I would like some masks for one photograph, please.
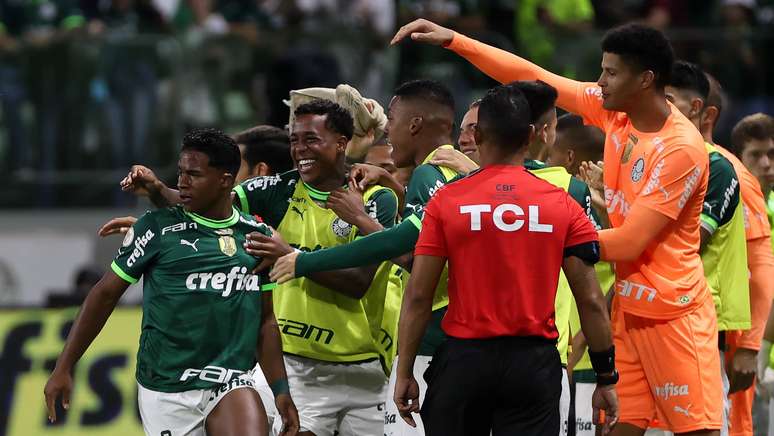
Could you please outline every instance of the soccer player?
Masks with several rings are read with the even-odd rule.
[[[616,295],[613,306],[613,331],[621,377],[619,389],[621,411],[620,422],[613,430],[614,435],[641,435],[655,416],[674,433],[717,434],[722,420],[720,365],[717,350],[717,324],[712,297],[701,269],[699,220],[708,177],[708,156],[699,131],[665,98],[664,87],[668,82],[673,58],[672,48],[661,32],[634,23],[609,31],[602,42],[602,73],[597,83],[581,83],[552,74],[512,54],[486,45],[425,20],[417,20],[402,27],[393,38],[393,44],[408,36],[416,41],[445,46],[467,59],[484,72],[502,83],[518,80],[542,80],[558,89],[558,106],[584,117],[584,121],[605,130],[604,178],[608,213],[612,228],[599,233],[602,259],[616,263]]]
[[[290,154],[289,138],[287,132],[274,126],[264,125],[259,125],[238,133],[233,136],[239,147],[241,156],[241,166],[234,184],[239,184],[248,179],[259,176],[268,176],[285,172],[293,169],[293,163]]]
[[[713,144],[705,143],[710,158],[708,187],[704,200],[701,217],[701,251],[704,273],[713,295],[718,321],[721,368],[724,390],[723,399],[725,403],[722,434],[728,434],[728,395],[730,386],[723,365],[726,331],[750,330],[750,294],[748,282],[747,257],[743,206],[741,201],[739,180],[731,162],[721,154]],[[667,99],[672,103],[699,129],[709,93],[709,82],[704,73],[698,66],[684,61],[677,61],[673,66],[669,84],[666,88]],[[754,353],[751,359],[747,359],[750,371],[754,373]]]
[[[604,133],[596,127],[584,125],[582,117],[572,114],[565,114],[557,119],[556,138],[553,146],[549,147],[545,155],[546,164],[550,166],[563,166],[570,174],[578,175],[581,162],[587,161],[596,162],[603,159]]]
[[[386,387],[386,380],[372,336],[369,315],[384,305],[389,265],[376,263],[365,267],[316,274],[279,286],[273,300],[281,331],[290,387],[299,410],[302,435],[331,436],[335,430],[344,435],[381,435],[384,421],[382,406]],[[310,251],[342,244],[394,224],[397,212],[397,198],[391,190],[375,185],[362,193],[347,184],[345,149],[354,131],[352,116],[338,104],[325,100],[316,100],[296,108],[290,140],[292,158],[298,169],[278,175],[251,179],[234,188],[236,195],[235,202],[244,211],[261,216],[267,224],[277,229],[278,234],[268,237],[255,233],[248,235],[247,252],[272,261],[281,255],[297,250]],[[179,193],[156,181],[142,181],[158,190],[151,198],[162,197],[171,204],[179,200]]]
[[[292,253],[279,259],[271,273],[285,281],[317,272],[362,265],[401,257],[398,262],[406,264],[405,254],[412,252],[421,226],[421,212],[428,199],[443,185],[459,176],[453,169],[429,163],[439,151],[452,149],[451,136],[454,120],[454,100],[449,90],[438,82],[427,80],[418,80],[405,83],[398,87],[388,109],[388,125],[386,130],[388,141],[393,146],[393,157],[398,167],[416,166],[408,185],[402,223],[390,229],[365,237],[346,245],[310,253]],[[445,279],[439,283],[434,306],[433,321],[427,329],[415,368],[420,378],[435,351],[445,339],[440,323],[447,303],[446,284]],[[419,434],[399,419],[395,405],[388,400],[385,415],[385,435]],[[366,185],[380,178],[378,174],[387,174],[382,170],[368,171],[364,168],[363,179],[358,182]],[[390,388],[394,385],[394,378],[391,373]],[[338,264],[347,266],[330,266]]]
[[[607,411],[610,426],[616,418],[614,357],[607,311],[591,265],[598,260],[596,232],[582,209],[564,191],[529,174],[522,165],[533,127],[530,123],[530,107],[516,84],[494,87],[482,100],[476,134],[483,166],[479,172],[442,188],[428,204],[415,254],[415,263],[400,314],[398,375],[394,397],[403,418],[413,424],[412,412],[419,412],[418,387],[412,367],[424,328],[430,319],[434,290],[448,258],[450,269],[449,288],[450,306],[442,324],[450,339],[435,355],[426,375],[428,390],[421,412],[427,435],[527,434],[543,435],[560,433],[559,405],[561,369],[555,350],[554,302],[559,270],[563,265],[580,305],[583,322],[597,356],[606,363],[597,393],[598,405]],[[539,249],[541,256],[523,256]]]
[[[288,389],[279,332],[273,309],[271,290],[275,287],[264,273],[258,276],[252,272],[260,260],[248,254],[242,246],[249,232],[270,233],[270,229],[250,216],[238,212],[231,204],[230,192],[239,166],[239,151],[234,140],[218,131],[205,129],[191,132],[184,137],[178,167],[181,205],[146,213],[129,230],[111,268],[90,292],[81,309],[44,391],[51,422],[56,419],[55,404],[60,398],[65,408],[69,407],[73,367],[98,334],[128,286],[144,276],[143,321],[137,360],[138,402],[144,428],[147,435],[172,434],[267,435],[267,420],[263,406],[249,374],[256,357],[276,396],[276,405],[282,418],[285,433],[294,434],[298,429],[298,416]]]

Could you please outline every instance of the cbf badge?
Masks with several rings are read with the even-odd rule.
[[[640,157],[634,164],[631,171],[631,178],[632,182],[638,182],[642,179],[644,172],[644,158]]]
[[[337,217],[331,224],[331,228],[335,235],[339,237],[346,237],[350,233],[352,228],[351,224]]]
[[[230,257],[237,253],[237,247],[236,242],[234,238],[230,236],[221,236],[218,240],[220,250],[226,255]]]

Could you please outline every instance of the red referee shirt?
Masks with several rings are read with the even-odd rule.
[[[531,174],[521,166],[498,165],[487,167],[469,177],[445,186],[436,193],[425,208],[421,231],[414,254],[448,258],[449,269],[449,306],[442,323],[443,330],[450,336],[460,338],[484,338],[500,336],[537,336],[553,339],[558,337],[554,319],[556,288],[565,248],[598,240],[597,232],[582,209],[566,192]]]

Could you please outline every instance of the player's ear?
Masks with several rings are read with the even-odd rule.
[[[651,70],[646,70],[640,74],[640,83],[641,89],[646,89],[650,87],[654,84],[656,78],[655,73]]]
[[[235,175],[229,172],[224,172],[221,177],[220,180],[220,184],[222,188],[229,189],[229,190],[233,188],[236,180]]]
[[[716,123],[719,116],[719,112],[717,106],[705,106],[704,110],[701,116],[701,121],[700,119],[701,124],[709,123],[713,125]]]
[[[548,139],[549,133],[548,135],[549,128],[548,124],[543,124],[543,125],[539,130],[538,134],[540,139],[543,144],[547,144],[548,143]]]
[[[573,164],[575,160],[575,155],[574,150],[570,149],[567,149],[566,154],[567,152],[567,161],[568,167],[573,165]]]
[[[272,174],[269,165],[264,162],[258,162],[253,168],[251,173],[251,177],[262,176],[268,176]]]
[[[337,152],[340,152],[345,153],[347,148],[347,143],[348,145],[349,141],[346,137],[342,135],[341,137],[340,135],[337,141],[336,148]]]
[[[412,117],[409,123],[409,131],[412,136],[418,135],[423,126],[423,119],[420,115],[416,117]]]
[[[704,101],[697,97],[692,99],[691,100],[691,104],[690,102],[691,107],[688,118],[692,118],[701,113],[703,108],[704,108]]]

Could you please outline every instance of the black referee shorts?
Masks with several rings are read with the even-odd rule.
[[[542,338],[526,337],[502,337],[489,339],[460,339],[450,338],[436,352],[424,376],[428,387],[421,414],[427,436],[493,436],[516,435],[555,436],[559,434],[560,426],[559,406],[561,391],[562,369],[560,359],[554,342]]]

